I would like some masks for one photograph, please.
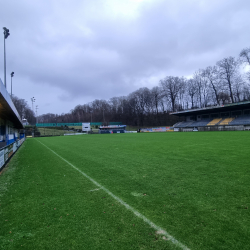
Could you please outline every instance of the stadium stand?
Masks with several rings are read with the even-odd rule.
[[[195,121],[190,121],[192,122],[182,122],[178,125],[176,126],[175,124],[174,127],[184,128],[187,127],[192,126],[192,123]]]
[[[250,115],[244,115],[240,116],[234,119],[234,120],[230,122],[230,125],[250,125]]]
[[[171,115],[179,116],[183,121],[177,123],[173,125],[175,131],[213,131],[220,130],[218,131],[227,130],[250,130],[250,100],[245,102],[233,103],[225,105],[209,107],[182,111],[171,113]]]
[[[182,122],[179,122],[175,124],[174,123],[174,127],[178,127],[184,122],[180,121]]]
[[[20,117],[13,103],[11,98],[0,78],[0,170],[8,160],[16,151],[20,147],[24,140],[24,133],[20,133],[20,129],[23,129],[23,125]]]
[[[207,124],[211,122],[212,119],[202,119],[202,120],[194,122],[192,125],[192,126],[197,127],[202,127],[207,126]]]

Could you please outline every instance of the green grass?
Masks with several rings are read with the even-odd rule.
[[[250,132],[205,132],[203,133],[151,133],[72,136],[28,139],[12,159],[0,177],[0,249],[179,249],[171,241],[166,240],[147,224],[102,190],[97,188],[94,184],[71,166],[54,154],[39,142],[43,143],[69,162],[91,177],[157,225],[163,228],[177,240],[191,249],[250,249],[250,218],[249,214],[250,204],[250,175],[249,162]]]

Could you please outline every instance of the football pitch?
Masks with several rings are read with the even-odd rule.
[[[250,132],[245,131],[237,132],[157,133],[90,135],[32,138],[27,139],[8,164],[0,176],[0,249],[148,249],[250,249]]]

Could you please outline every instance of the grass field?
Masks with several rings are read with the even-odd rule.
[[[249,162],[250,132],[154,133],[71,136],[27,139],[0,176],[0,249],[171,249],[250,249],[250,166]]]

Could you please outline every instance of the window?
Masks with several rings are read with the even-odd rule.
[[[202,115],[202,119],[208,119],[209,117],[209,115]]]
[[[219,114],[217,113],[213,113],[215,114],[211,114],[211,118],[218,118],[219,116]]]
[[[223,112],[222,114],[221,112],[221,117],[224,118],[231,116],[230,115],[230,113],[228,112]]]
[[[240,111],[232,111],[231,113],[233,117],[239,116],[243,113]]]

